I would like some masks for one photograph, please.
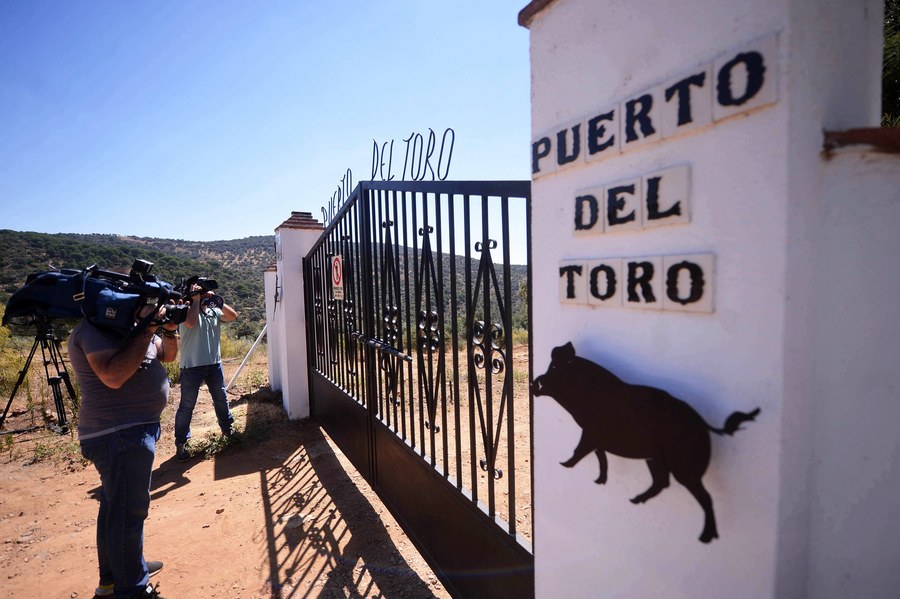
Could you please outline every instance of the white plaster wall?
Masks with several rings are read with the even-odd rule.
[[[881,20],[878,1],[700,0],[671,3],[664,0],[619,1],[557,0],[532,22],[532,137],[601,111],[604,107],[682,73],[744,43],[775,32],[779,33],[779,102],[686,135],[538,178],[533,183],[533,309],[542,316],[534,322],[534,371],[545,371],[553,347],[572,340],[578,354],[602,364],[627,381],[660,387],[689,402],[711,425],[720,426],[731,411],[762,407],[760,417],[732,438],[713,436],[713,459],[704,481],[715,502],[720,538],[708,546],[698,542],[703,514],[694,499],[677,482],[640,507],[627,500],[648,488],[651,478],[644,462],[610,456],[608,484],[596,486],[597,462],[591,455],[570,470],[558,465],[570,456],[581,433],[568,414],[548,397],[535,397],[535,545],[537,597],[730,597],[805,596],[807,564],[810,514],[802,500],[834,479],[806,480],[815,435],[809,403],[821,382],[812,383],[813,343],[805,305],[820,291],[812,283],[821,275],[809,271],[817,225],[811,221],[824,170],[819,152],[823,129],[870,125],[878,87],[867,64],[873,51],[871,18]],[[556,294],[560,260],[602,257],[706,253],[716,254],[715,313],[688,314],[563,305]],[[691,224],[591,237],[576,237],[572,231],[572,200],[577,190],[685,162],[691,164]],[[793,570],[778,565],[783,554]]]
[[[265,303],[267,327],[267,349],[270,387],[275,391],[282,391],[282,376],[281,367],[282,359],[281,352],[283,344],[280,323],[284,317],[281,313],[283,309],[283,304],[280,297],[276,295],[278,283],[277,271],[266,271],[264,275]]]
[[[900,354],[900,319],[897,306],[900,290],[897,262],[900,248],[900,157],[855,150],[842,152],[826,165],[818,208],[814,241],[818,259],[812,282],[814,302],[811,312],[811,420],[814,428],[809,486],[810,523],[808,597],[896,597],[900,588],[900,574],[896,566],[900,548],[900,518],[896,517],[900,498],[900,374],[897,367]]]
[[[789,111],[787,223],[790,243],[786,247],[787,272],[785,301],[784,374],[785,402],[782,409],[781,468],[777,595],[783,597],[811,596],[842,597],[841,585],[832,585],[827,593],[820,583],[833,577],[822,577],[820,553],[830,554],[811,529],[821,499],[815,478],[807,476],[815,464],[824,465],[825,471],[838,472],[855,461],[850,454],[825,456],[813,440],[837,413],[822,411],[821,368],[823,353],[835,350],[821,346],[816,334],[833,326],[830,318],[823,318],[815,305],[828,299],[816,279],[829,278],[835,251],[825,252],[829,236],[823,236],[823,210],[833,203],[834,184],[857,186],[860,172],[836,166],[844,161],[825,161],[821,155],[822,131],[877,126],[880,120],[880,95],[882,2],[875,0],[795,0],[789,3],[789,34],[785,38],[787,57],[784,100]],[[875,187],[890,192],[891,184],[884,172],[873,180]],[[861,301],[859,316],[865,319],[877,313]],[[852,235],[867,237],[860,221],[851,227]],[[843,569],[834,569],[834,573],[856,569],[849,560]],[[854,485],[848,478],[841,484]],[[896,544],[891,553],[900,551]]]
[[[280,358],[280,364],[283,404],[290,419],[302,419],[310,417],[309,377],[307,359],[305,305],[303,287],[302,259],[321,234],[321,229],[304,229],[286,227],[275,230],[280,236],[282,255],[277,261],[277,275],[282,288],[280,318],[274,322],[277,332],[277,351]]]

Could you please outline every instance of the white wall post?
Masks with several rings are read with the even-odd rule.
[[[646,462],[608,454],[608,480],[598,486],[598,460],[592,451],[570,469],[559,465],[573,454],[583,429],[549,396],[534,397],[534,443],[536,592],[538,597],[887,597],[900,588],[900,575],[890,562],[900,553],[900,523],[891,506],[900,505],[900,391],[897,257],[900,251],[900,160],[864,149],[842,150],[830,159],[823,151],[823,131],[878,126],[883,0],[641,0],[637,2],[535,0],[519,16],[531,33],[532,91],[532,257],[534,373],[546,372],[553,348],[572,341],[578,355],[602,365],[629,383],[660,388],[689,403],[712,427],[721,427],[731,412],[762,408],[758,417],[733,436],[712,435],[712,459],[702,479],[713,500],[720,538],[706,544],[697,541],[704,520],[698,503],[678,480],[640,506],[628,501],[651,486]],[[665,277],[673,272],[702,274],[689,280]],[[609,273],[616,274],[620,293],[610,294]]]
[[[323,230],[322,225],[307,212],[292,212],[291,217],[275,229],[276,235],[276,277],[280,288],[278,304],[273,310],[269,307],[270,298],[274,299],[275,282],[268,277],[272,289],[267,288],[267,321],[269,328],[271,351],[276,363],[270,367],[270,380],[277,381],[282,392],[284,407],[290,419],[304,419],[310,416],[309,378],[306,342],[306,320],[302,263],[302,259],[318,239]]]

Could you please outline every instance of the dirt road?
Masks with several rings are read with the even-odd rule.
[[[145,527],[145,552],[147,559],[162,560],[166,566],[155,579],[165,598],[218,598],[395,597],[408,598],[449,597],[446,591],[379,500],[315,422],[288,422],[271,392],[231,398],[239,429],[248,431],[236,442],[221,447],[209,396],[202,394],[193,421],[194,438],[218,451],[183,464],[174,461],[173,416],[178,394],[176,385],[163,418],[163,433],[157,453],[150,514]],[[70,462],[74,440],[42,430],[15,435],[12,444],[4,443],[0,464],[0,596],[15,598],[91,598],[97,581],[94,535],[99,479],[93,467]],[[15,405],[7,429],[17,428],[16,418],[25,418]],[[34,462],[34,455],[55,456]]]

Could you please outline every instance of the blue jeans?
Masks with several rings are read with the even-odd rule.
[[[134,426],[81,442],[81,454],[93,463],[101,477],[101,487],[96,540],[101,585],[113,583],[116,598],[128,598],[140,593],[148,584],[149,574],[143,555],[143,529],[150,503],[150,484],[156,444],[160,436],[160,423]]]
[[[231,429],[233,420],[226,393],[221,363],[191,368],[183,368],[180,372],[181,398],[175,417],[175,441],[177,446],[186,443],[191,437],[190,425],[194,408],[196,404],[201,384],[205,383],[211,395],[218,423],[222,432],[227,434]]]

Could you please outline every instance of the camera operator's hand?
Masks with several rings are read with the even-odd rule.
[[[161,326],[163,333],[172,333],[177,332],[178,328],[178,324],[174,323],[170,318]],[[175,301],[170,299],[167,305],[172,307],[176,306]],[[179,298],[178,305],[182,305],[182,301]]]
[[[170,320],[161,325],[161,344],[159,358],[162,362],[174,362],[177,357],[179,345],[178,325]],[[175,302],[171,299],[168,304],[175,307]]]
[[[212,290],[205,290],[199,285],[195,284],[191,286],[190,295],[191,299],[187,317],[184,323],[190,330],[198,326],[201,312],[206,306],[215,307],[217,313],[222,322],[230,322],[236,319],[238,314],[232,307],[225,303],[223,299]]]
[[[188,296],[192,303],[195,301],[195,297],[199,295],[201,299],[207,296],[212,293],[209,291],[204,291],[203,287],[196,283],[191,285]]]
[[[157,306],[148,304],[138,308],[135,313],[135,323],[137,324],[142,322],[146,319],[148,319],[144,327],[145,330],[153,326],[153,319],[148,317],[156,316],[157,310]],[[156,329],[154,327],[151,331]]]

